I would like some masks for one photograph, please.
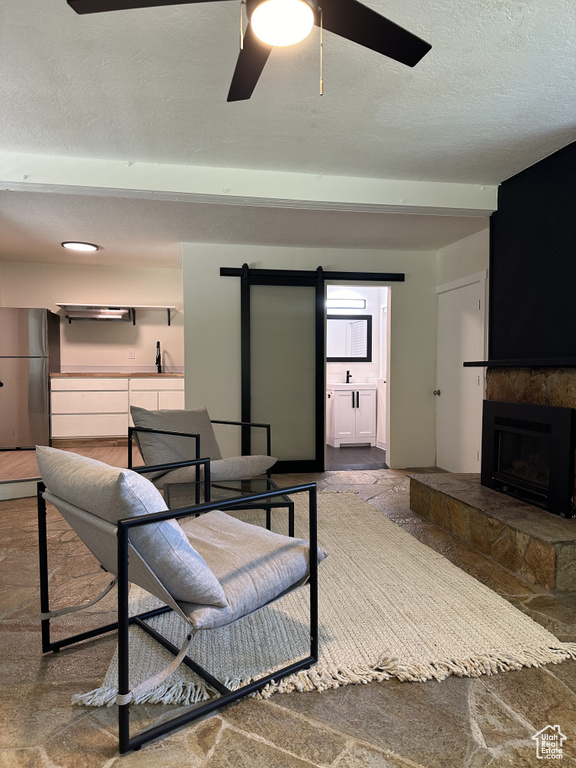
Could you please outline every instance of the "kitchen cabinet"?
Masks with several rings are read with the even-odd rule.
[[[327,393],[328,400],[327,417],[327,443],[333,447],[339,447],[343,445],[363,444],[376,445],[376,386],[368,384],[344,384],[332,386]]]
[[[126,436],[128,427],[128,378],[52,378],[51,383],[51,422],[53,438],[89,437],[105,437]]]
[[[114,377],[64,376],[51,378],[51,424],[52,438],[80,438],[127,437],[128,426],[132,424],[129,414],[129,405],[136,405],[151,410],[184,408],[184,379],[179,377]]]
[[[138,378],[130,379],[129,390],[129,404],[144,408],[148,410],[171,409],[184,409],[184,379]],[[129,425],[133,426],[131,418]]]

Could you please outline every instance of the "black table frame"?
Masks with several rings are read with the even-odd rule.
[[[273,480],[265,475],[248,479],[210,482],[208,492],[206,482],[202,481],[205,491],[205,501],[219,501],[217,491],[230,491],[230,494],[220,498],[226,500],[237,496],[238,502],[228,509],[241,510],[249,510],[264,509],[266,514],[266,528],[271,531],[271,509],[288,507],[288,535],[294,538],[294,502],[288,495],[284,494],[269,498],[263,503],[254,501],[254,495],[273,491],[281,490]],[[199,486],[198,482],[190,481],[177,483],[166,483],[163,489],[165,502],[168,507],[172,508],[170,495],[174,495],[177,486],[189,486],[191,496],[199,503],[198,492]],[[265,485],[262,489],[253,486],[255,482]]]

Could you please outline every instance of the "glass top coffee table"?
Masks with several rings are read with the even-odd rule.
[[[288,535],[294,537],[294,502],[286,495],[280,495],[271,499],[256,501],[251,501],[250,497],[256,494],[279,489],[277,485],[269,478],[265,476],[261,476],[244,480],[216,481],[210,483],[210,502],[238,497],[238,504],[230,508],[242,510],[264,509],[266,513],[266,529],[271,530],[271,510],[279,508],[288,508]],[[164,487],[164,499],[169,509],[175,509],[193,505],[198,503],[198,483],[192,482],[166,483]],[[205,483],[200,482],[202,489]]]

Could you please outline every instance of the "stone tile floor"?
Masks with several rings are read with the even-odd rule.
[[[33,499],[0,502],[0,672],[0,768],[221,768],[303,768],[312,766],[338,768],[517,768],[541,765],[532,736],[547,725],[558,725],[567,738],[562,759],[553,761],[559,766],[576,766],[576,661],[474,679],[450,678],[442,682],[402,683],[395,681],[345,687],[323,693],[276,695],[268,700],[247,699],[196,725],[187,727],[122,758],[117,753],[115,708],[83,708],[70,706],[71,694],[98,686],[114,650],[114,638],[101,638],[47,657],[40,653],[35,512]],[[275,478],[282,485],[316,479],[320,488],[355,492],[407,531],[498,592],[564,640],[576,641],[576,595],[539,592],[469,549],[441,529],[410,512],[407,473],[390,469]],[[65,523],[54,513],[50,523],[50,546],[53,554],[51,588],[58,602],[87,600],[107,577],[96,569],[90,555],[81,549]],[[85,613],[58,620],[68,633],[111,620],[112,596]],[[145,724],[168,708],[138,706],[135,717]]]

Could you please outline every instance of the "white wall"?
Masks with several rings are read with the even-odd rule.
[[[154,365],[157,340],[162,344],[164,370],[182,371],[184,364],[183,322],[182,307],[182,273],[180,269],[117,267],[83,265],[4,262],[2,266],[0,302],[3,306],[26,307],[46,307],[60,314],[63,318],[61,325],[61,363],[63,371],[157,371]],[[171,326],[167,326],[167,314],[163,311],[142,311],[137,313],[136,326],[130,322],[76,321],[69,324],[64,318],[64,311],[56,307],[56,302],[106,304],[175,305],[181,310],[173,314]],[[128,349],[135,349],[135,359],[128,358]]]
[[[436,357],[436,253],[338,249],[316,249],[185,243],[183,247],[183,281],[184,285],[186,402],[188,407],[205,404],[214,418],[240,418],[240,287],[238,278],[219,277],[220,266],[239,267],[245,262],[254,268],[299,269],[316,269],[320,264],[325,270],[405,272],[406,282],[391,284],[390,301],[391,325],[390,362],[390,433],[388,461],[392,467],[431,466],[435,459],[435,408],[434,397]]]
[[[467,276],[478,273],[489,268],[489,229],[487,228],[443,248],[438,251],[437,262],[437,274],[436,285],[442,285]]]
[[[437,256],[437,286],[454,288],[458,281],[485,273],[488,277],[490,249],[489,229],[485,229],[439,250]],[[482,360],[487,357],[488,327],[489,281],[485,278],[484,283],[484,352],[481,356]],[[482,368],[477,371],[485,377],[486,370]]]

